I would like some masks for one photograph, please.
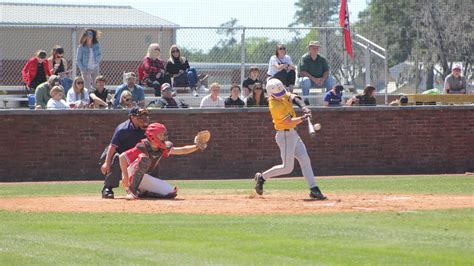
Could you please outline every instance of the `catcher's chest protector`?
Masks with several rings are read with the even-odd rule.
[[[140,152],[147,154],[151,162],[150,168],[147,170],[149,171],[153,170],[157,166],[163,155],[164,150],[163,149],[153,150],[148,140],[144,140],[143,142],[138,144],[137,147]]]

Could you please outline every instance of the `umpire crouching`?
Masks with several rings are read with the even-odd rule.
[[[105,177],[104,186],[102,190],[102,198],[113,199],[114,195],[112,189],[118,187],[121,179],[121,172],[119,162],[119,155],[123,152],[133,148],[141,139],[145,138],[145,131],[149,123],[149,111],[145,108],[137,107],[133,107],[128,114],[130,118],[117,126],[114,133],[109,146],[105,149],[100,158],[101,170]]]

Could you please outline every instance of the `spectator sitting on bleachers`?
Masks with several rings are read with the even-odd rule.
[[[55,86],[59,85],[59,77],[55,75],[53,75],[49,77],[48,81],[41,84],[37,86],[35,93],[35,109],[42,109],[46,108],[47,102],[51,99],[50,90]]]
[[[144,89],[140,86],[136,84],[136,77],[135,73],[131,72],[127,73],[124,73],[124,79],[127,82],[117,87],[116,92],[115,90],[114,102],[113,104],[114,108],[118,107],[120,104],[120,99],[121,93],[125,90],[126,90],[130,91],[132,95],[132,99],[135,104],[141,107],[144,107],[145,103],[145,98]]]
[[[87,88],[85,88],[84,79],[80,76],[79,76],[74,79],[72,86],[72,88],[68,91],[66,99],[67,102],[71,108],[87,108],[90,102],[89,93]]]
[[[38,50],[35,56],[29,59],[22,69],[22,74],[23,80],[26,86],[29,93],[35,93],[35,89],[41,84],[47,81],[50,76],[52,75],[50,69],[49,63],[46,59],[47,53],[43,50]]]
[[[466,94],[467,83],[465,77],[461,75],[461,71],[462,69],[461,65],[457,64],[455,64],[452,68],[452,73],[447,76],[445,80],[444,86],[444,90],[445,90],[447,94]]]
[[[67,103],[64,99],[64,91],[63,86],[59,85],[53,87],[50,92],[52,98],[48,100],[47,105],[47,109],[69,109],[69,105]]]
[[[282,44],[278,44],[275,51],[275,55],[271,56],[269,63],[269,66],[267,74],[271,77],[268,78],[277,78],[288,88],[290,92],[293,92],[295,82],[296,78],[296,67],[292,61],[291,57],[286,54],[286,47]]]
[[[251,91],[250,86],[254,85],[256,83],[260,83],[262,82],[258,80],[259,71],[258,67],[254,66],[251,66],[249,70],[249,75],[247,79],[243,81],[242,87],[243,93],[242,93],[244,98],[248,98],[251,93]]]
[[[130,109],[134,107],[135,105],[133,101],[131,92],[127,90],[124,90],[120,95],[120,104],[115,108],[118,109]]]
[[[231,93],[229,97],[225,99],[224,103],[226,108],[233,107],[244,107],[245,103],[240,98],[241,90],[239,85],[235,84],[233,84],[230,89],[230,93]]]
[[[91,103],[89,107],[94,108],[104,108],[108,107],[107,101],[111,98],[111,92],[107,89],[105,88],[105,84],[106,80],[104,76],[100,75],[96,77],[95,82],[95,88],[90,90],[89,94],[90,98],[90,103]]]
[[[346,105],[350,106],[354,105],[365,106],[374,106],[376,105],[376,101],[375,94],[376,90],[374,86],[370,85],[367,85],[364,89],[362,94],[355,96],[354,96],[346,102]]]
[[[210,94],[202,98],[200,105],[201,108],[214,107],[225,107],[224,100],[219,96],[220,92],[220,85],[216,82],[215,82],[211,84],[209,88]]]
[[[268,99],[266,96],[261,83],[256,83],[250,86],[252,93],[245,100],[246,106],[249,107],[268,107]]]
[[[190,107],[186,104],[185,104],[183,100],[178,100],[177,102],[173,96],[173,90],[170,84],[168,83],[163,83],[161,87],[161,97],[158,99],[154,101],[150,102],[150,104],[155,104],[153,105],[158,106],[161,108],[187,108]]]
[[[198,96],[197,88],[201,86],[202,82],[207,79],[207,75],[200,79],[195,68],[191,68],[188,61],[185,57],[181,55],[180,49],[175,45],[170,46],[170,56],[166,64],[166,72],[170,75],[173,80],[173,87],[191,87],[194,96]]]
[[[143,61],[143,76],[144,80],[143,80],[147,87],[153,87],[155,96],[161,96],[161,84],[166,83],[170,83],[171,85],[171,80],[170,75],[166,72],[165,65],[164,61],[160,58],[161,52],[160,46],[156,42],[149,45],[147,53]]]
[[[100,63],[102,59],[102,53],[101,46],[99,40],[101,32],[93,29],[86,29],[82,33],[77,51],[77,64],[79,67],[85,84],[84,86],[91,89],[94,85],[93,83],[95,79],[99,74],[100,70]]]
[[[302,88],[303,96],[309,95],[310,89],[312,87],[322,87],[326,88],[326,92],[330,91],[333,87],[334,83],[334,79],[329,73],[330,68],[328,63],[326,59],[322,56],[318,54],[320,46],[320,43],[317,41],[310,41],[307,47],[309,51],[301,57],[299,64],[299,68],[300,86]]]
[[[61,46],[57,45],[54,45],[51,52],[51,57],[48,58],[48,63],[50,66],[50,72],[55,75],[57,75],[60,79],[60,83],[64,89],[64,93],[67,94],[67,93],[70,88],[72,84],[72,80],[69,78],[68,71],[67,72],[68,66],[67,61],[64,57],[64,50]]]
[[[394,100],[388,104],[390,105],[388,106],[404,106],[408,105],[408,97],[406,96],[402,96],[398,99]]]
[[[331,90],[327,92],[324,98],[324,106],[329,107],[336,107],[340,106],[342,99],[343,91],[344,89],[342,85],[335,85]]]

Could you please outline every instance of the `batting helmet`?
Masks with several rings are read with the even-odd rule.
[[[285,87],[281,81],[275,78],[273,78],[268,80],[266,85],[266,89],[269,94],[275,98],[279,98],[285,95],[286,91]]]
[[[160,140],[157,135],[159,134],[166,133],[167,131],[166,127],[162,124],[158,123],[153,123],[149,125],[148,126],[146,130],[146,136],[149,141],[153,144],[158,146],[159,147],[165,147],[164,140]]]

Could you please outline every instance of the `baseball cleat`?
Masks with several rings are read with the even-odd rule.
[[[310,189],[310,192],[311,190],[309,197],[316,200],[326,200],[327,198],[327,197],[323,195],[318,186],[316,186]]]
[[[114,199],[114,191],[113,193],[112,188],[108,187],[104,187],[102,191],[102,198],[107,199]]]
[[[265,183],[265,179],[264,179],[262,174],[258,172],[258,173],[255,174],[255,180],[256,184],[255,186],[255,190],[258,195],[262,195],[263,193],[263,184]]]

